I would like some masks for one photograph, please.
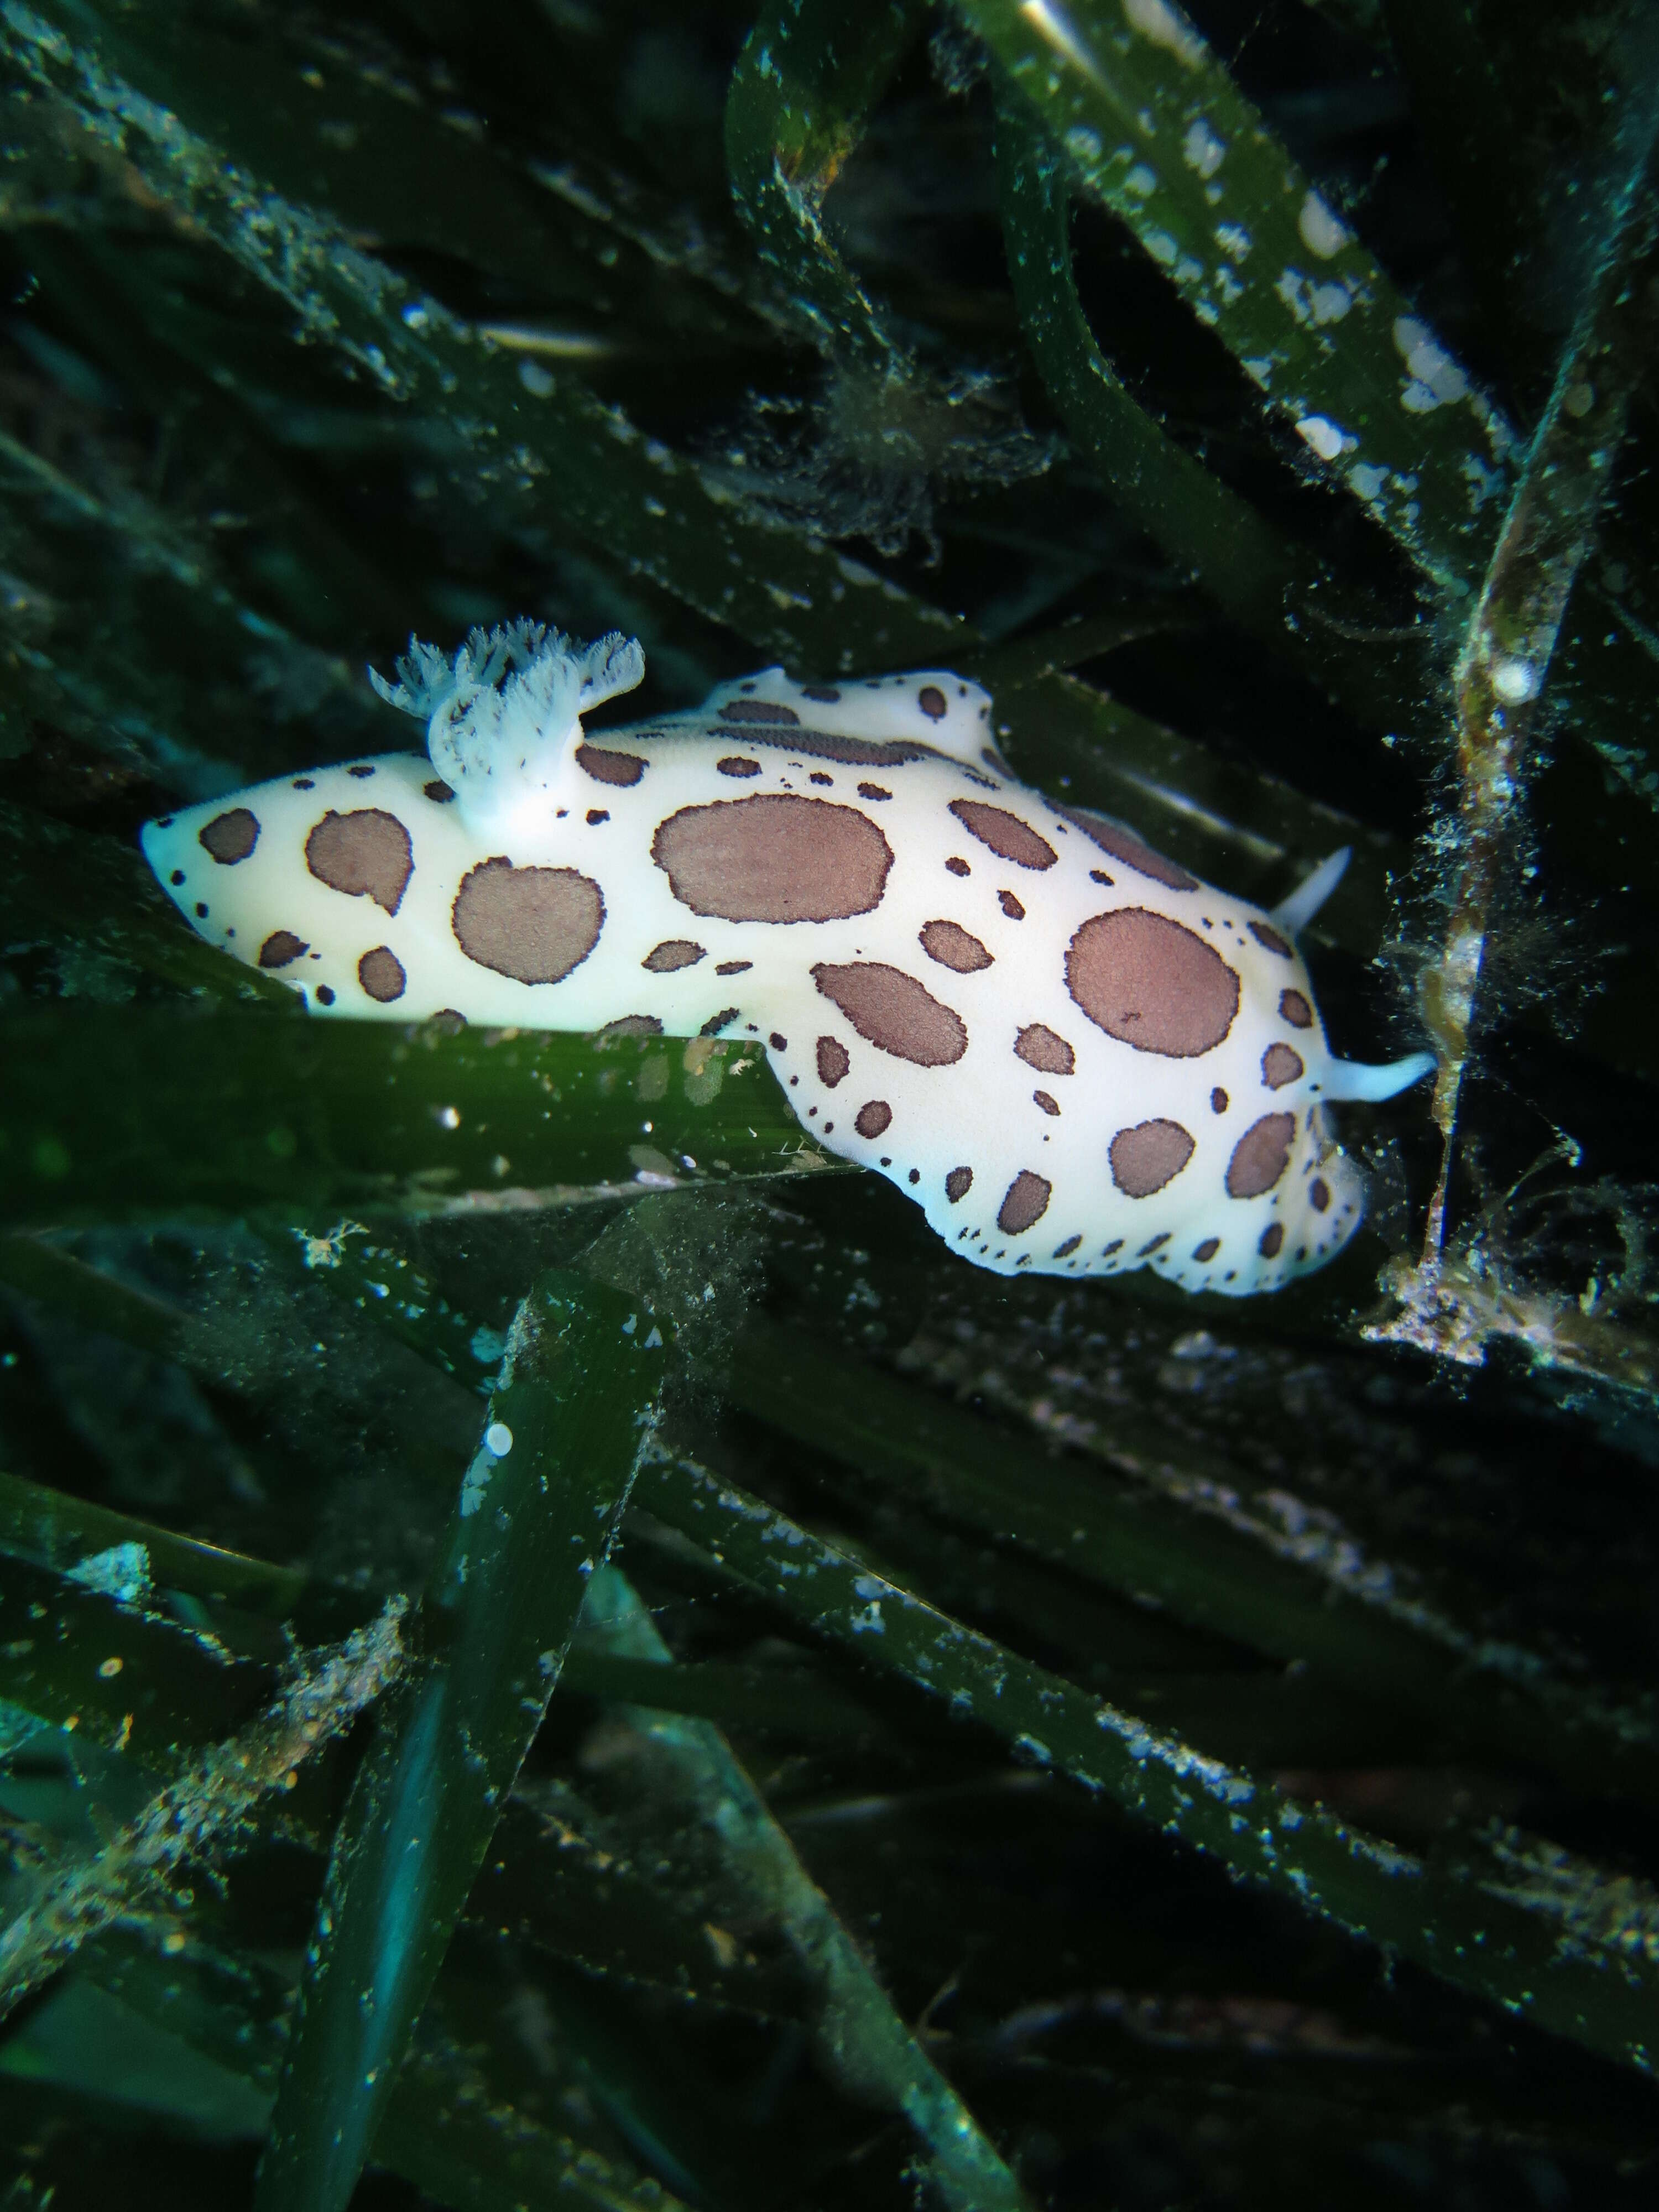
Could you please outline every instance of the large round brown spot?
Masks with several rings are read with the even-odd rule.
[[[357,963],[360,985],[369,997],[380,1003],[391,1003],[402,996],[406,986],[406,975],[402,963],[389,946],[380,945],[365,953]]]
[[[993,964],[993,956],[980,940],[952,921],[937,920],[926,923],[919,933],[919,940],[930,958],[958,973],[975,973]]]
[[[308,942],[301,939],[291,931],[279,929],[268,936],[261,945],[257,962],[262,969],[276,969],[289,964],[309,950]]]
[[[875,1100],[866,1103],[859,1110],[855,1117],[854,1127],[860,1135],[867,1139],[874,1139],[883,1134],[890,1125],[893,1117],[890,1105],[885,1101]]]
[[[1066,949],[1066,972],[1071,995],[1085,1014],[1109,1035],[1139,1050],[1170,1057],[1194,1057],[1211,1049],[1225,1039],[1239,1006],[1239,978],[1214,950],[1193,931],[1160,914],[1136,907],[1096,916],[1081,925]]]
[[[632,787],[641,781],[647,764],[644,759],[631,753],[602,748],[584,742],[575,749],[575,762],[594,780],[611,786]]]
[[[1253,921],[1249,923],[1249,933],[1264,948],[1279,956],[1288,959],[1293,957],[1291,945],[1280,933],[1268,924]]]
[[[1054,848],[1024,821],[1003,809],[981,802],[961,799],[951,802],[950,811],[975,839],[1002,858],[1029,870],[1044,871],[1052,866],[1058,857]]]
[[[817,1039],[816,1059],[819,1079],[827,1089],[835,1089],[847,1074],[850,1065],[850,1056],[845,1046],[837,1039],[825,1036]]]
[[[969,1166],[959,1166],[949,1171],[945,1179],[945,1189],[948,1201],[952,1204],[958,1203],[972,1186],[973,1172]]]
[[[869,913],[879,903],[892,862],[892,853],[882,832],[862,813],[824,799],[768,794],[682,809],[661,823],[652,842],[652,858],[667,875],[675,896],[696,914],[737,921],[775,922],[819,921]]]
[[[504,857],[495,857],[474,867],[463,880],[453,908],[453,930],[463,952],[476,963],[528,984],[556,982],[579,965],[597,943],[605,915],[599,885],[571,868],[515,867]]]
[[[1297,1053],[1284,1042],[1274,1042],[1264,1052],[1261,1061],[1263,1083],[1269,1090],[1276,1090],[1298,1079],[1304,1073],[1304,1063]]]
[[[1200,889],[1199,881],[1177,865],[1158,854],[1127,830],[1090,811],[1061,807],[1056,811],[1086,835],[1096,846],[1139,873],[1179,890]]]
[[[1014,1178],[1004,1197],[997,1218],[999,1227],[1005,1234],[1018,1236],[1030,1229],[1046,1211],[1051,1194],[1051,1182],[1030,1170],[1021,1170]]]
[[[1286,1170],[1296,1126],[1294,1115],[1285,1112],[1268,1115],[1259,1119],[1246,1131],[1233,1152],[1225,1176],[1225,1187],[1231,1198],[1246,1199],[1258,1195],[1274,1187]]]
[[[923,686],[917,695],[917,703],[921,711],[931,720],[937,721],[944,717],[947,711],[947,702],[944,694],[936,685]]]
[[[670,973],[696,964],[706,957],[706,948],[693,940],[672,939],[660,942],[646,955],[641,963],[645,969],[655,973]]]
[[[1156,1119],[1119,1130],[1111,1141],[1108,1154],[1114,1182],[1127,1195],[1137,1199],[1147,1197],[1165,1187],[1186,1165],[1195,1150],[1194,1139],[1180,1123],[1166,1119]]]
[[[1074,1050],[1066,1040],[1046,1025],[1037,1022],[1022,1028],[1018,1033],[1013,1052],[1027,1065],[1042,1073],[1056,1075],[1070,1075],[1075,1071]]]
[[[879,963],[819,963],[811,969],[818,990],[844,1013],[860,1036],[884,1052],[921,1066],[945,1066],[958,1060],[967,1049],[967,1030],[957,1014],[933,997],[919,981],[896,968]]]
[[[1279,1011],[1281,1018],[1292,1026],[1304,1030],[1310,1028],[1312,1023],[1312,1011],[1305,994],[1295,989],[1286,989],[1281,992],[1279,1002]]]
[[[215,817],[198,832],[198,842],[219,865],[235,865],[251,855],[257,844],[260,826],[255,815],[246,807],[236,807]]]
[[[316,879],[349,896],[368,896],[389,915],[396,915],[413,869],[412,845],[406,827],[397,817],[381,809],[362,809],[343,814],[331,811],[311,830],[305,848],[307,867]]]

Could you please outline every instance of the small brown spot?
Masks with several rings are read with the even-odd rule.
[[[781,1054],[787,1050],[787,1039],[779,1032],[774,1031],[769,1035],[769,1045],[773,1051]]]
[[[799,726],[799,718],[793,709],[782,703],[744,698],[739,698],[723,704],[717,712],[720,719],[726,721]]]
[[[1191,890],[1200,888],[1198,880],[1176,864],[1152,850],[1131,832],[1089,811],[1062,807],[1055,810],[1085,833],[1096,846],[1134,871],[1175,890]]]
[[[1103,1248],[1102,1257],[1109,1257],[1121,1249],[1124,1240],[1120,1237],[1111,1241]]]
[[[184,884],[186,880],[186,875],[184,870],[176,868],[171,872],[169,881],[176,887]]]
[[[1305,1030],[1312,1025],[1312,1011],[1307,997],[1297,989],[1285,989],[1279,994],[1279,1010],[1281,1018],[1292,1026]]]
[[[1021,1170],[1014,1178],[1004,1197],[997,1218],[998,1227],[1006,1235],[1019,1236],[1032,1227],[1046,1211],[1051,1195],[1052,1183],[1030,1170]]]
[[[1060,1259],[1067,1256],[1077,1249],[1082,1242],[1081,1233],[1073,1235],[1054,1249],[1052,1258]]]
[[[1268,1224],[1262,1232],[1258,1243],[1258,1250],[1261,1255],[1268,1259],[1276,1257],[1283,1246],[1285,1233],[1283,1224],[1275,1221]]]
[[[441,1009],[429,1017],[426,1026],[438,1035],[459,1035],[467,1025],[464,1016],[454,1009]]]
[[[1309,1186],[1309,1200],[1314,1210],[1322,1214],[1329,1207],[1331,1194],[1328,1186],[1322,1178],[1316,1177]]]
[[[694,965],[706,957],[706,948],[693,940],[671,939],[659,942],[644,957],[641,965],[652,973],[670,973]]]
[[[961,799],[951,801],[950,811],[977,841],[1004,859],[1029,870],[1047,871],[1058,859],[1054,849],[1024,822],[1006,810],[983,802]]]
[[[457,795],[454,791],[447,782],[434,779],[423,783],[422,794],[430,801],[436,804],[446,804],[453,802]]]
[[[802,696],[818,703],[838,703],[842,696],[838,689],[832,686],[803,687]]]
[[[662,1024],[658,1018],[648,1015],[635,1014],[617,1018],[606,1024],[596,1033],[596,1042],[602,1042],[633,1036],[655,1036],[662,1034]]]
[[[308,777],[301,777],[294,780],[292,787],[296,790],[308,790],[314,787],[314,779]],[[167,826],[165,823],[162,826]]]
[[[725,976],[747,971],[753,967],[753,963],[746,959],[718,963],[714,972],[719,975]]]
[[[937,686],[928,685],[922,688],[917,696],[917,703],[921,711],[931,720],[936,721],[943,718],[947,711],[947,702],[944,694]]]
[[[854,1127],[860,1135],[867,1139],[877,1139],[887,1130],[892,1121],[892,1110],[887,1101],[873,1100],[862,1104],[855,1117]]]
[[[729,777],[746,779],[757,776],[761,773],[760,764],[753,759],[745,757],[726,756],[719,760],[716,764],[718,772]]]
[[[1108,1150],[1114,1183],[1128,1196],[1137,1199],[1146,1198],[1165,1187],[1188,1164],[1196,1147],[1193,1138],[1182,1124],[1168,1119],[1155,1119],[1117,1131]]]
[[[761,795],[682,809],[660,823],[652,842],[652,858],[667,876],[676,897],[695,913],[736,921],[783,922],[827,921],[870,912],[880,902],[892,862],[892,853],[883,834],[866,815],[833,802],[791,795]]]
[[[1101,1030],[1138,1050],[1170,1057],[1194,1057],[1224,1041],[1237,1012],[1240,993],[1238,976],[1200,937],[1178,922],[1151,910],[1133,907],[1092,917],[1079,927],[1066,950],[1066,968],[1067,986],[1076,1003]]]
[[[197,902],[195,908],[195,912],[198,919],[206,919],[210,911],[208,904],[203,902]]]
[[[1263,1053],[1261,1064],[1263,1085],[1270,1090],[1276,1090],[1298,1079],[1304,1073],[1304,1064],[1299,1054],[1284,1042],[1273,1042]]]
[[[1252,920],[1248,925],[1250,933],[1264,948],[1275,954],[1288,959],[1293,957],[1292,947],[1287,939],[1278,931],[1267,924]]]
[[[999,901],[1001,910],[1006,917],[1013,921],[1022,921],[1025,916],[1025,908],[1017,896],[1011,891],[1005,890],[999,892]]]
[[[818,990],[844,1013],[858,1033],[881,1050],[920,1066],[945,1066],[958,1060],[967,1050],[967,1030],[957,1013],[938,1000],[915,978],[885,963],[861,962],[842,964],[818,963],[811,970]]]
[[[319,1003],[325,1006],[330,1006],[334,1004],[336,994],[333,989],[326,984],[317,987],[316,996]]]
[[[890,800],[892,796],[890,790],[870,781],[860,781],[857,787],[860,795],[867,801],[877,802]]]
[[[909,1184],[913,1186],[919,1184],[921,1178],[921,1172],[919,1169],[912,1168],[908,1172],[907,1180]]]
[[[1154,1237],[1137,1251],[1135,1257],[1144,1258],[1160,1249],[1169,1241],[1170,1232],[1164,1231]]]
[[[215,817],[198,832],[198,842],[217,864],[229,866],[241,862],[253,852],[260,833],[260,826],[255,815],[247,807],[236,807]]]
[[[993,964],[993,957],[981,942],[953,921],[935,919],[925,924],[918,934],[921,945],[930,958],[957,973],[975,973]]]
[[[1050,1116],[1058,1116],[1061,1111],[1059,1104],[1049,1093],[1039,1089],[1033,1092],[1033,1100],[1040,1109]]]
[[[639,783],[646,770],[647,762],[635,754],[599,747],[588,743],[579,744],[574,756],[578,764],[594,780],[615,787],[631,787]]]
[[[850,1064],[850,1056],[845,1046],[837,1039],[824,1035],[817,1040],[816,1060],[819,1079],[826,1088],[834,1089],[847,1075]]]
[[[1194,1248],[1193,1256],[1195,1261],[1206,1263],[1213,1259],[1219,1249],[1220,1239],[1212,1237],[1206,1239]]]
[[[406,974],[402,963],[390,947],[380,945],[366,952],[358,962],[358,977],[362,988],[369,997],[380,1003],[392,1003],[403,995],[406,987]]]
[[[945,860],[945,865],[948,872],[957,877],[967,877],[970,872],[969,863],[962,856],[951,856]]]
[[[316,879],[347,896],[368,896],[390,915],[396,915],[414,867],[411,842],[407,829],[395,815],[377,808],[357,810],[343,814],[330,810],[312,830],[304,846],[307,868]]]
[[[1075,1054],[1068,1042],[1042,1023],[1028,1024],[1018,1031],[1013,1048],[1016,1055],[1026,1064],[1039,1072],[1053,1075],[1072,1075],[1075,1067]]]
[[[967,1194],[972,1184],[973,1174],[971,1167],[959,1166],[949,1171],[945,1179],[945,1189],[948,1201],[952,1204],[957,1203]]]
[[[833,787],[834,778],[828,774],[821,771],[812,771],[809,776],[809,781],[817,786]]]
[[[1247,1130],[1234,1150],[1224,1177],[1228,1194],[1237,1199],[1250,1199],[1272,1188],[1285,1172],[1296,1127],[1294,1115],[1279,1112],[1261,1117]]]
[[[376,772],[374,766],[367,764],[356,764],[348,768],[348,775],[354,778],[363,779],[372,777]]]
[[[262,969],[273,969],[283,968],[309,951],[308,942],[301,940],[293,933],[281,928],[268,936],[261,945],[258,957],[258,963]]]
[[[1211,1090],[1210,1103],[1212,1112],[1218,1115],[1226,1114],[1229,1105],[1229,1095],[1224,1088],[1218,1086]]]
[[[589,826],[596,826],[608,821],[611,817],[608,810],[596,809],[587,810],[585,819]]]
[[[736,1006],[721,1011],[710,1018],[700,1029],[699,1035],[703,1037],[713,1037],[740,1015],[741,1009]]]
[[[571,868],[515,867],[504,857],[495,857],[472,868],[462,881],[453,908],[453,931],[465,955],[477,963],[527,984],[555,983],[574,970],[594,948],[605,921],[605,903],[599,884]]]

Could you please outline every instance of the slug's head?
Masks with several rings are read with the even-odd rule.
[[[463,815],[480,833],[502,833],[528,814],[541,816],[581,732],[580,714],[594,705],[636,687],[644,674],[644,655],[638,642],[613,631],[585,647],[544,624],[523,619],[487,632],[476,628],[452,658],[414,639],[397,665],[395,684],[369,670],[373,688],[389,703],[427,722],[428,755],[440,776],[455,793]]]

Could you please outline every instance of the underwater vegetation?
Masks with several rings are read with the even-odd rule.
[[[1651,1158],[1659,1051],[1658,15],[1641,0],[781,0],[776,3],[0,0],[0,2191],[7,2205],[718,2209],[1638,2205],[1659,2170],[1659,1188]],[[779,665],[785,689],[944,669],[989,696],[995,747],[1055,810],[1127,822],[1171,866],[1271,914],[1339,847],[1352,861],[1298,942],[1335,1056],[1435,1059],[1433,1086],[1341,1108],[1369,1217],[1323,1270],[1255,1298],[969,1267],[897,1190],[808,1138],[762,1047],[741,1035],[564,1034],[453,1018],[326,1021],[185,927],[138,850],[141,823],[410,747],[412,726],[366,671],[520,620],[643,647],[639,690],[583,708],[590,744]]]

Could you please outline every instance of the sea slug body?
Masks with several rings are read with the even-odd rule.
[[[801,685],[775,668],[720,686],[698,710],[586,736],[580,714],[641,680],[640,647],[614,634],[584,650],[536,623],[471,635],[453,659],[416,644],[381,695],[428,724],[428,757],[396,753],[289,776],[145,824],[142,846],[158,878],[201,935],[291,984],[318,1014],[411,1022],[442,1012],[489,1024],[641,1035],[744,1036],[763,1048],[801,1125],[827,1150],[888,1176],[961,1256],[1002,1273],[1109,1274],[1146,1266],[1185,1287],[1240,1295],[1277,1288],[1328,1261],[1359,1224],[1364,1183],[1334,1141],[1332,1101],[1389,1097],[1429,1071],[1428,1054],[1370,1068],[1329,1054],[1296,938],[1341,871],[1338,855],[1273,915],[1204,884],[1117,823],[1014,782],[992,744],[988,695],[945,670]]]

